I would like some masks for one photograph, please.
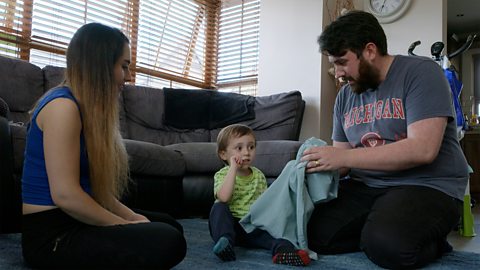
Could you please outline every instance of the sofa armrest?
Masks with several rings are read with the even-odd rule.
[[[26,146],[27,127],[20,123],[10,123],[10,128],[12,145],[13,149],[13,162],[14,166],[13,167],[16,174],[20,175],[22,174],[24,159],[25,146]]]
[[[0,116],[0,192],[0,233],[18,232],[20,229],[20,219],[21,211],[18,206],[19,206],[18,192],[19,188],[15,186],[13,165],[13,152],[9,122],[5,117]]]
[[[185,175],[185,162],[181,153],[157,144],[135,140],[123,139],[129,158],[130,172],[144,175],[157,176],[177,177]]]

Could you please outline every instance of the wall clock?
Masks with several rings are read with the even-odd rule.
[[[390,23],[398,19],[405,14],[412,0],[367,0],[365,2],[366,6],[366,10],[376,16],[380,23]]]

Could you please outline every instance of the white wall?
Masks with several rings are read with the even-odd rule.
[[[334,11],[335,1],[317,0],[261,0],[259,72],[258,95],[265,95],[294,90],[300,90],[306,103],[306,107],[300,139],[306,139],[313,136],[330,142],[333,106],[336,93],[333,79],[327,72],[330,65],[325,57],[319,53],[316,41],[322,30],[330,22],[328,11]],[[446,0],[413,0],[405,16],[390,24],[382,25],[386,31],[390,54],[406,54],[411,43],[417,40],[421,40],[422,44],[415,49],[416,54],[430,56],[430,45],[437,41],[446,41]],[[354,0],[356,9],[363,9],[363,0]],[[325,1],[329,4],[329,9],[324,7]]]
[[[474,96],[474,64],[473,59],[474,55],[480,54],[480,48],[475,48],[466,51],[462,55],[462,68],[461,72],[462,78],[462,82],[463,86],[461,95],[462,103],[462,108],[464,113],[468,114],[472,113],[471,109],[470,96]]]
[[[300,90],[306,103],[306,111],[304,115],[301,137],[304,139],[311,136],[319,136],[319,125],[320,95],[321,55],[318,50],[316,39],[321,32],[323,15],[322,1],[314,0],[262,0],[260,8],[261,15],[260,24],[259,80],[258,95],[268,95],[285,91]]]
[[[388,50],[390,54],[402,54],[406,55],[410,44],[417,40],[421,40],[421,44],[415,48],[414,52],[418,55],[431,56],[430,48],[433,43],[439,41],[443,41],[446,47],[447,25],[446,23],[447,19],[447,0],[412,0],[408,10],[404,16],[397,20],[389,24],[382,25],[387,36]],[[445,47],[444,52],[448,49]]]

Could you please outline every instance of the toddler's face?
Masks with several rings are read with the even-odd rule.
[[[229,164],[231,163],[232,158],[233,156],[239,165],[239,168],[246,168],[250,167],[255,157],[256,152],[255,139],[252,135],[246,135],[230,139],[226,150],[220,153],[221,158]]]

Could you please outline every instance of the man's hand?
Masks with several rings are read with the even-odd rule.
[[[321,146],[308,149],[303,153],[302,161],[308,161],[306,168],[306,172],[309,173],[321,171],[326,171],[337,170],[345,166],[342,157],[344,157],[346,153],[345,149],[329,146]]]
[[[354,149],[346,142],[333,142],[333,146],[315,147],[305,151],[301,161],[308,161],[306,172],[312,172],[329,170],[342,169],[341,176],[348,168],[382,171],[395,171],[404,170],[431,163],[437,156],[440,149],[447,124],[447,117],[435,117],[417,121],[411,124],[407,128],[407,137],[398,141],[379,146],[371,147],[359,147]]]

